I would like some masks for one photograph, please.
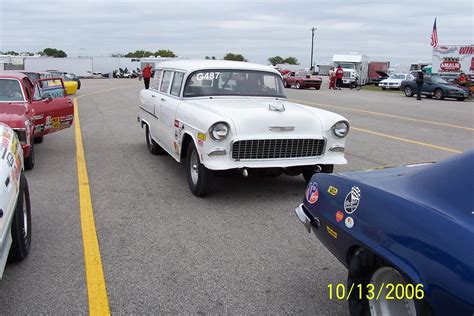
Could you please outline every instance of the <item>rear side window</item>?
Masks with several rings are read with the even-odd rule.
[[[154,90],[159,90],[159,85],[163,70],[156,70],[152,79],[151,78],[151,83],[150,88]]]
[[[181,88],[184,75],[184,73],[179,72],[175,72],[171,89],[170,94],[174,96],[179,96]]]
[[[161,81],[160,92],[167,93],[168,93],[170,85],[171,85],[171,80],[173,72],[171,71],[164,71],[163,77]]]

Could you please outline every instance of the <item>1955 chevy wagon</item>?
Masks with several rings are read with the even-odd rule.
[[[185,161],[189,186],[194,195],[203,196],[209,191],[214,173],[223,170],[237,169],[246,177],[250,172],[269,170],[273,174],[303,175],[307,182],[315,172],[332,172],[334,165],[348,163],[344,157],[345,139],[349,130],[349,123],[345,118],[337,114],[316,108],[290,102],[286,98],[282,78],[278,71],[270,67],[246,62],[187,60],[161,62],[156,68],[149,90],[141,90],[140,95],[140,106],[138,120],[142,127],[145,127],[148,150],[154,155],[169,153],[177,162]]]

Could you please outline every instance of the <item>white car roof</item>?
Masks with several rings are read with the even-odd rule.
[[[251,70],[271,72],[273,73],[280,74],[275,68],[269,66],[257,64],[246,62],[230,61],[222,60],[171,60],[167,61],[161,62],[155,65],[155,68],[167,68],[178,69],[183,70],[187,72],[192,72],[197,70],[206,69],[234,69]]]

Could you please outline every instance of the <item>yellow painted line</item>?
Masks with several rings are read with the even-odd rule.
[[[411,121],[429,124],[448,127],[466,130],[474,131],[474,128],[445,123],[439,122],[420,119],[413,118],[390,114],[372,111],[357,109],[350,107],[346,107],[334,105],[325,104],[294,99],[289,99],[289,101],[301,103],[308,105],[314,105],[324,107],[334,108],[349,111],[381,116]]]
[[[431,148],[450,152],[455,153],[462,153],[462,151],[457,150],[450,148],[435,145],[418,141],[416,141],[404,138],[386,134],[381,133],[365,129],[353,127],[350,129],[354,130],[379,136],[387,138],[405,142],[422,146]]]
[[[100,253],[99,245],[96,230],[90,191],[89,181],[86,164],[81,132],[77,101],[78,98],[74,98],[74,116],[77,168],[79,194],[81,227],[82,231],[84,256],[86,279],[88,298],[89,310],[89,315],[110,315],[110,309]]]

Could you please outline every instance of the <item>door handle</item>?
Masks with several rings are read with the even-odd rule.
[[[155,98],[155,95],[152,95],[152,98]]]
[[[163,102],[167,100],[163,98],[161,98],[161,102],[162,100]]]

